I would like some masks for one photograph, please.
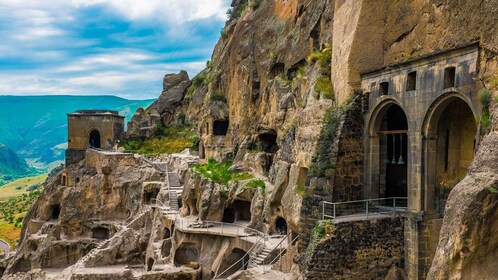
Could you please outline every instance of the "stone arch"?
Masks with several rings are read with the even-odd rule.
[[[93,129],[89,132],[88,136],[89,142],[89,146],[92,147],[97,148],[101,148],[101,135],[98,129]]]
[[[185,242],[180,244],[180,245],[176,250],[174,256],[174,262],[175,266],[188,265],[189,265],[194,262],[199,262],[199,252],[198,247],[195,243]]]
[[[407,197],[407,190],[410,178],[407,173],[411,165],[410,148],[409,128],[410,121],[407,112],[399,101],[390,96],[387,97],[375,107],[369,117],[367,129],[368,139],[368,148],[367,168],[365,174],[367,184],[366,193],[366,198],[393,197]],[[390,157],[389,163],[386,159]]]
[[[476,146],[477,140],[476,136],[478,127],[477,122],[478,118],[470,100],[465,96],[456,92],[446,92],[434,101],[425,114],[421,129],[422,133],[424,137],[422,153],[424,173],[423,185],[424,209],[435,211],[441,215],[444,215],[444,209],[447,197],[452,188],[464,177],[473,158]]]

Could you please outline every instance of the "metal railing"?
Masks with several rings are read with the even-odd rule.
[[[285,248],[284,249],[282,245],[286,240],[288,241],[291,236],[292,233],[289,233],[286,237],[279,242],[267,256],[271,256],[276,250],[280,250],[277,256],[275,256],[266,266],[263,261],[263,271],[267,271],[265,270],[269,268],[271,269],[273,265],[274,264],[279,260],[281,259],[282,255],[286,252],[288,247],[293,245],[292,244],[299,238],[299,235],[297,235],[289,242]]]
[[[357,219],[362,220],[379,217],[379,215],[395,215],[400,212],[405,212],[407,207],[407,197],[391,197],[389,198],[382,198],[340,202],[322,202],[321,212],[322,214],[322,220],[332,219],[334,221],[347,217],[352,218],[356,217]]]
[[[240,268],[235,271],[243,270],[247,267],[253,262],[255,257],[262,249],[263,248],[265,248],[266,236],[261,236],[247,252],[243,257],[234,263],[226,269],[223,272],[219,273],[218,272],[220,266],[218,266],[218,268],[213,279],[222,279],[223,275],[225,274],[235,267],[236,265],[241,263],[241,268]],[[249,259],[246,263],[246,257],[249,257]]]

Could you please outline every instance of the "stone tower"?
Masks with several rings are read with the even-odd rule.
[[[68,148],[66,151],[66,166],[76,163],[84,159],[86,149],[92,147],[102,149],[112,149],[113,147],[122,136],[124,132],[124,117],[119,115],[118,111],[102,110],[81,110],[68,114]]]

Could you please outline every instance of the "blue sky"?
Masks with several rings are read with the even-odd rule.
[[[187,70],[190,76],[194,75],[204,67],[211,54],[226,19],[226,12],[232,0],[44,0],[0,0],[0,95],[114,95],[131,99],[157,98],[160,93],[164,74]]]

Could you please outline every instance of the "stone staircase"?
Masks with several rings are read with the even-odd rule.
[[[262,250],[257,253],[255,253],[251,256],[252,260],[249,264],[249,268],[253,268],[258,266],[263,265],[264,262],[268,257],[272,251],[272,249],[270,248],[264,247]]]
[[[176,192],[174,191],[170,191],[169,194],[169,205],[171,209],[171,210],[175,211],[179,211],[178,201],[178,197]]]

